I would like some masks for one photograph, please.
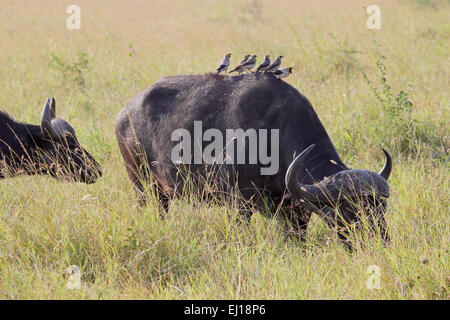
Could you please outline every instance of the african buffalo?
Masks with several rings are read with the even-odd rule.
[[[242,199],[258,208],[281,209],[289,219],[298,234],[303,237],[312,212],[320,214],[330,226],[339,230],[339,236],[344,240],[348,235],[348,225],[360,221],[360,213],[365,212],[375,230],[381,231],[384,240],[389,239],[384,217],[389,190],[387,182],[392,166],[390,155],[384,150],[387,159],[384,168],[378,173],[366,170],[349,170],[339,157],[328,135],[309,101],[293,87],[269,74],[258,74],[254,73],[241,76],[201,75],[164,77],[131,100],[119,113],[116,124],[116,135],[128,174],[138,194],[141,204],[145,204],[145,186],[150,183],[156,190],[163,207],[167,209],[169,199],[181,191],[184,181],[180,172],[186,170],[201,177],[198,181],[210,176],[207,171],[214,170],[217,189],[223,186],[236,186]],[[216,164],[208,165],[194,161],[196,154],[185,154],[196,149],[204,152],[208,146],[205,142],[220,138],[220,133],[225,139],[219,143],[229,161],[224,161],[215,153]],[[261,161],[244,163],[237,161],[240,156],[256,157],[251,151],[256,146],[277,156],[276,172],[263,174],[264,165]],[[226,147],[234,140],[245,142],[250,136],[249,132],[273,133],[272,139],[254,141],[239,147],[237,142],[229,151]],[[185,135],[183,139],[192,139],[182,149],[181,161],[174,161],[173,155],[181,143],[175,132]],[[201,127],[205,134],[202,138],[195,131]],[[239,134],[232,136],[227,135],[230,128]],[[241,210],[246,215],[251,214],[252,210]]]
[[[55,99],[48,98],[43,109],[40,125],[35,125],[20,123],[15,121],[5,113],[0,112],[0,178],[11,177],[21,175],[48,174],[63,180],[80,181],[86,183],[93,183],[102,175],[100,166],[94,159],[80,144],[71,125],[65,121],[55,117]]]

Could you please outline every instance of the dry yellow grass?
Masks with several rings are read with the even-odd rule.
[[[67,30],[66,25],[68,3],[59,1],[2,1],[0,7],[0,109],[22,121],[38,123],[43,103],[48,96],[56,97],[58,115],[72,123],[82,143],[104,167],[104,176],[94,185],[61,183],[48,177],[23,177],[0,181],[0,298],[278,298],[447,299],[449,294],[449,147],[449,1],[376,1],[381,10],[382,28],[375,32],[381,53],[385,56],[389,83],[395,93],[406,90],[413,105],[411,116],[416,122],[418,149],[411,153],[399,147],[394,128],[386,126],[386,114],[360,73],[365,72],[373,85],[380,86],[374,42],[366,24],[365,6],[375,3],[367,1],[237,1],[75,1],[81,7],[81,30]],[[296,241],[285,240],[277,221],[255,215],[250,226],[236,226],[226,215],[233,209],[210,206],[185,199],[173,203],[168,219],[160,222],[155,204],[143,210],[136,209],[134,198],[114,137],[115,116],[127,101],[163,76],[181,74],[200,74],[213,71],[225,52],[233,52],[233,65],[246,53],[284,55],[284,65],[295,67],[295,72],[286,80],[310,99],[343,159],[349,166],[379,170],[382,161],[381,142],[388,144],[394,157],[394,169],[390,183],[392,191],[387,217],[392,233],[392,245],[384,249],[377,241],[370,242],[352,254],[347,253],[323,223],[315,217],[305,247]],[[81,266],[83,287],[79,290],[68,290],[62,273],[70,265]],[[381,267],[381,290],[369,290],[366,285],[367,269],[371,264]],[[68,68],[78,63],[79,73]],[[392,138],[383,140],[384,132]]]

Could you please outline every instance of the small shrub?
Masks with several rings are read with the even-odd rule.
[[[377,61],[376,66],[378,73],[379,87],[376,87],[368,78],[364,71],[362,75],[381,106],[383,111],[383,119],[378,127],[381,132],[377,132],[377,136],[381,137],[381,143],[387,146],[398,153],[410,153],[415,154],[419,151],[418,141],[416,133],[417,123],[412,117],[413,104],[409,98],[409,93],[405,90],[400,90],[397,94],[388,81],[387,68],[385,63],[386,57],[381,54],[379,50],[379,45],[374,35],[375,53]]]
[[[60,72],[64,81],[68,81],[79,86],[79,87],[84,88],[86,83],[84,74],[88,67],[89,61],[87,53],[79,51],[77,55],[77,61],[70,63],[66,62],[56,54],[51,53],[51,57],[50,61],[48,65],[51,68]]]

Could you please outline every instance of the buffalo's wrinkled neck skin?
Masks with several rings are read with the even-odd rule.
[[[14,122],[10,118],[3,115],[0,115],[3,127],[4,134],[0,134],[0,162],[4,162],[8,166],[16,166],[24,161],[32,164],[37,147],[43,139],[40,126]],[[26,167],[17,169],[22,169],[29,174],[33,174],[35,170],[30,170]],[[4,175],[0,172],[0,178],[4,178]]]

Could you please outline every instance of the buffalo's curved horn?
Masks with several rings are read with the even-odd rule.
[[[386,180],[388,180],[389,177],[392,169],[392,161],[390,156],[388,152],[384,149],[382,149],[386,157],[386,161],[382,169],[378,174],[384,178]]]
[[[47,98],[43,111],[41,118],[41,130],[44,135],[49,135],[52,137],[58,137],[57,133],[54,129],[52,123],[52,121],[55,117],[55,100],[56,99],[52,98],[53,99]]]
[[[312,185],[303,185],[298,182],[298,175],[302,164],[310,152],[315,146],[315,144],[313,144],[307,148],[299,155],[293,160],[288,169],[285,176],[285,183],[288,190],[295,198],[307,200],[312,202],[316,202],[318,193],[317,187]]]

